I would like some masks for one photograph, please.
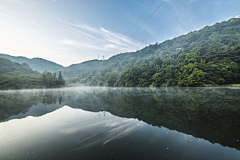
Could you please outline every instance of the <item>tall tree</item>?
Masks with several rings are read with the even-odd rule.
[[[63,79],[61,73],[61,71],[59,71],[58,77],[58,81],[62,81]]]

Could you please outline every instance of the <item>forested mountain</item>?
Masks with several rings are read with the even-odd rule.
[[[37,58],[29,59],[25,57],[17,57],[4,54],[0,54],[0,57],[9,59],[9,60],[20,63],[20,64],[25,63],[29,65],[31,69],[32,68],[35,71],[41,72],[41,73],[46,71],[49,72],[57,72],[63,70],[64,67],[60,65],[55,63],[41,58]]]
[[[207,26],[200,30],[189,33],[173,39],[147,46],[144,48],[135,52],[124,53],[113,56],[107,60],[95,60],[84,62],[80,64],[71,65],[63,70],[63,76],[71,79],[68,79],[68,83],[82,83],[87,85],[124,86],[198,86],[207,84],[214,85],[240,83],[240,76],[239,72],[240,60],[240,18],[232,18],[230,20],[215,24],[212,26]]]
[[[13,75],[21,75],[21,74],[25,75],[34,76],[38,76],[40,73],[36,71],[33,71],[26,63],[20,64],[16,62],[13,62],[8,59],[4,58],[0,58],[0,74]]]
[[[232,18],[230,20],[215,24],[212,26],[207,26],[200,30],[189,33],[170,40],[165,41],[161,43],[157,43],[147,46],[142,49],[135,52],[122,53],[111,57],[107,60],[91,60],[78,64],[74,64],[66,68],[53,62],[38,58],[29,59],[24,57],[16,57],[0,54],[0,57],[4,57],[10,59],[10,60],[28,64],[32,69],[42,72],[46,71],[55,72],[62,70],[62,74],[64,78],[67,78],[67,83],[71,85],[77,85],[81,84],[93,86],[139,86],[143,87],[148,86],[202,86],[231,84],[240,83],[240,18]]]
[[[0,58],[0,89],[14,89],[35,88],[54,88],[58,87],[63,86],[65,85],[65,81],[62,76],[60,70],[57,79],[56,73],[47,72],[41,73],[32,70],[26,63],[20,64],[16,62],[13,62],[8,59],[4,58]]]

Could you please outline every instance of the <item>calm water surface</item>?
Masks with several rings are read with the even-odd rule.
[[[6,91],[0,91],[0,159],[82,159],[151,159],[155,160],[164,159],[231,159],[235,160],[240,159],[240,89],[232,88],[160,88],[156,89],[146,88],[112,88],[90,87],[81,87],[77,88],[54,89],[38,90]]]

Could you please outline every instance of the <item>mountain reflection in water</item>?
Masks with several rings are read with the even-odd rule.
[[[33,159],[31,158],[44,159],[68,158],[75,159],[124,159],[240,159],[240,137],[239,130],[240,126],[239,122],[240,118],[240,89],[222,88],[115,88],[90,87],[82,87],[78,88],[53,89],[39,90],[7,91],[0,92],[0,159]]]

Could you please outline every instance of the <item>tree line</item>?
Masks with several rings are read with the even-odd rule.
[[[146,87],[151,86],[155,87],[166,86],[198,86],[217,85],[236,84],[240,84],[240,57],[240,43],[236,46],[227,48],[218,52],[214,52],[215,56],[209,56],[207,50],[208,46],[197,46],[189,50],[182,50],[174,57],[168,57],[164,58],[156,57],[152,60],[139,66],[136,64],[120,72],[108,68],[98,71],[94,71],[86,78],[79,81],[87,85],[97,86],[111,86],[142,87]]]
[[[9,75],[1,74],[0,77],[0,89],[18,89],[37,88],[57,88],[63,86],[65,86],[65,81],[62,77],[61,75],[61,71],[59,71],[59,74],[57,78],[56,73],[45,72],[36,77],[27,75]]]

